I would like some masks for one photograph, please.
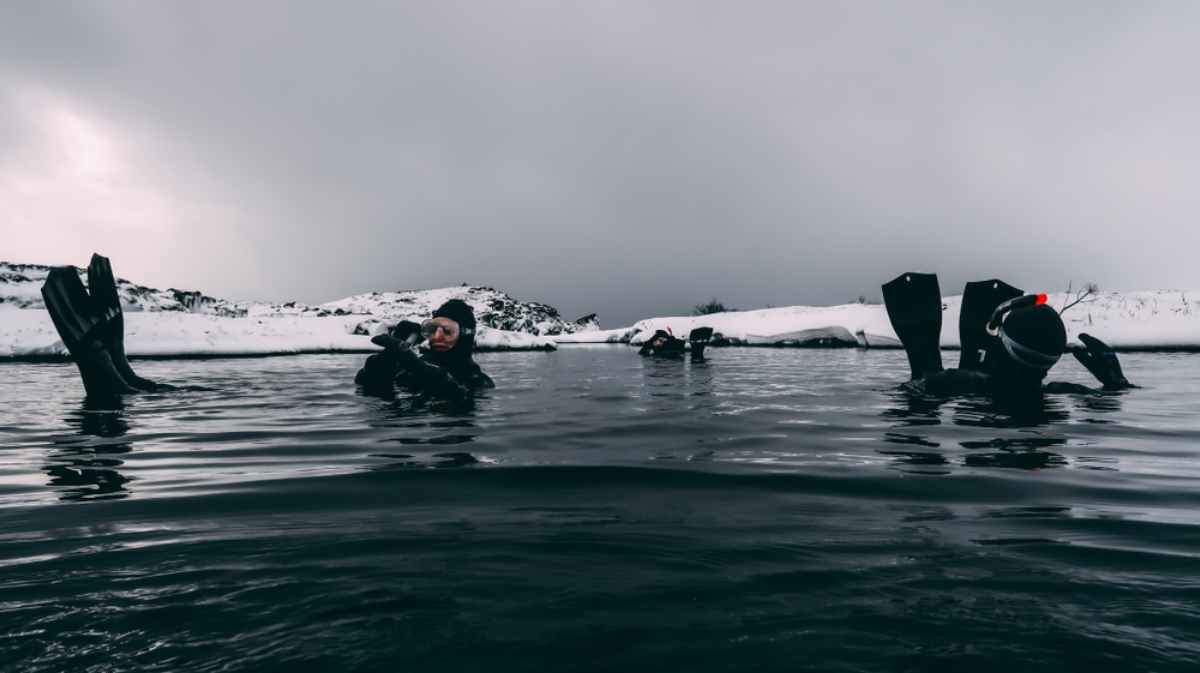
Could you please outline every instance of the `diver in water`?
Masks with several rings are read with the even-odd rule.
[[[1022,291],[999,280],[968,282],[963,295],[959,325],[961,350],[958,369],[942,368],[939,340],[942,322],[940,289],[935,274],[905,273],[882,286],[884,301],[892,325],[906,351],[913,378],[903,386],[910,391],[940,396],[979,394],[1008,397],[1025,397],[1042,393],[1098,393],[1096,389],[1068,382],[1042,383],[1050,369],[1068,348],[1065,327],[1057,311],[1046,304],[1046,295],[1025,295]],[[1136,387],[1125,378],[1117,356],[1107,344],[1089,334],[1079,334],[1080,344],[1068,349],[1100,382],[1104,391],[1115,391]]]
[[[639,355],[657,357],[682,359],[685,353],[689,353],[691,360],[695,362],[704,361],[704,351],[712,336],[714,330],[710,327],[699,327],[690,331],[688,342],[674,336],[665,330],[656,330],[653,336],[644,342],[639,351]]]
[[[72,266],[56,267],[50,270],[41,291],[47,309],[59,335],[79,369],[87,397],[92,400],[111,398],[127,393],[172,389],[167,385],[157,383],[139,376],[133,370],[126,356],[123,337],[123,314],[111,265],[107,258],[94,253],[88,266],[88,288],[84,287],[76,268]]]
[[[87,270],[88,285],[85,289],[76,267],[56,267],[50,270],[41,290],[44,302],[59,335],[78,367],[89,401],[110,400],[125,394],[148,391],[175,390],[174,386],[154,382],[135,374],[127,358],[124,345],[124,322],[115,279],[109,259],[94,253]],[[372,340],[385,348],[384,352],[372,355],[355,380],[365,386],[392,386],[394,381],[453,400],[464,400],[473,389],[495,385],[471,358],[476,322],[471,307],[460,300],[450,300],[444,304],[422,325],[406,321],[396,326],[390,335],[379,335]],[[429,339],[431,351],[420,357],[412,350],[422,335]]]
[[[419,325],[410,321],[401,321],[389,333],[376,336],[371,341],[385,348],[383,352],[370,355],[355,377],[355,382],[371,393],[390,392],[395,384],[456,402],[465,402],[476,389],[495,387],[494,383],[472,359],[476,322],[473,309],[461,299],[451,299],[434,311],[432,318]],[[429,350],[421,356],[414,350],[423,337],[429,340]]]

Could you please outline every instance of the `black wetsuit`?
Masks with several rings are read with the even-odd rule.
[[[1137,387],[1126,379],[1116,355],[1108,345],[1096,338],[1085,333],[1078,336],[1082,345],[1068,348],[1074,357],[1103,385],[1100,389],[1070,382],[1054,381],[1043,384],[1041,378],[1029,375],[1027,370],[1014,367],[1000,356],[1003,349],[998,342],[985,344],[992,355],[984,360],[993,363],[992,369],[949,369],[927,373],[902,385],[905,389],[915,392],[939,396],[984,394],[999,395],[1018,393],[1039,392],[1057,394],[1094,394],[1109,393]]]
[[[644,342],[639,350],[639,355],[650,356],[676,358],[682,358],[686,350],[686,344],[683,340],[668,336],[661,345],[655,347],[654,342],[662,338],[656,336]]]
[[[1022,295],[1022,291],[997,279],[968,283],[964,289],[959,326],[962,349],[959,369],[943,369],[939,344],[943,307],[936,275],[909,271],[882,285],[887,315],[906,352],[913,378],[901,387],[912,392],[937,396],[988,395],[999,397],[1035,397],[1043,393],[1102,393],[1134,387],[1124,376],[1116,355],[1107,344],[1087,334],[1078,335],[1082,346],[1067,346],[1065,328],[1057,312],[1044,304],[1045,295]],[[1067,382],[1042,383],[1047,373],[1064,351],[1068,351],[1102,383],[1102,390]]]
[[[496,387],[493,380],[483,372],[471,357],[469,350],[459,351],[457,347],[449,352],[428,351],[420,355],[411,347],[394,340],[378,340],[386,344],[384,352],[372,354],[356,375],[355,382],[363,386],[368,392],[388,392],[397,384],[416,393],[425,393],[455,402],[465,402],[479,389]]]
[[[644,342],[639,350],[639,355],[666,358],[681,359],[689,353],[692,361],[703,361],[705,348],[712,337],[714,331],[709,327],[700,327],[692,330],[687,341],[675,337],[664,330],[656,330],[655,334]]]
[[[1057,381],[1041,384],[1039,380],[1031,385],[1024,385],[1021,381],[1008,384],[989,372],[975,370],[948,369],[929,374],[902,384],[903,389],[916,393],[938,396],[976,395],[994,395],[1024,389],[1049,393],[1097,394],[1122,389],[1129,386],[1094,388],[1074,383]]]

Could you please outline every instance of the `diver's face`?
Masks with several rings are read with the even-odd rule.
[[[452,350],[458,342],[460,331],[458,322],[444,317],[437,317],[428,322],[433,330],[429,337],[429,342],[432,349],[439,352],[446,352]]]

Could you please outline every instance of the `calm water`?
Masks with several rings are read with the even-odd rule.
[[[1185,354],[1124,355],[1126,373],[1146,388],[1115,397],[1055,396],[1015,416],[974,400],[938,403],[909,399],[891,389],[907,372],[903,354],[895,351],[718,349],[705,364],[645,361],[627,347],[607,346],[478,358],[500,385],[467,411],[359,396],[350,382],[361,355],[138,363],[144,375],[201,388],[133,398],[119,411],[89,410],[71,365],[0,364],[0,669],[19,671],[259,671],[263,670],[612,671],[1196,671],[1200,644],[1200,358]],[[1087,373],[1069,360],[1052,377],[1087,382]]]

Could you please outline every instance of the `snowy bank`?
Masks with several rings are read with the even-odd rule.
[[[883,306],[871,304],[848,304],[828,307],[796,306],[695,316],[658,317],[642,320],[628,328],[563,335],[554,339],[560,343],[641,343],[659,328],[683,338],[695,327],[708,326],[714,328],[714,344],[757,346],[846,346],[895,348],[900,345]],[[1063,315],[1069,338],[1075,339],[1080,332],[1090,333],[1122,350],[1144,350],[1167,349],[1200,350],[1200,291],[1159,290],[1130,292],[1103,292],[1067,310]],[[962,296],[943,297],[942,347],[955,349],[959,347],[958,323]],[[1050,304],[1058,308],[1067,304],[1066,293],[1050,294]]]
[[[320,352],[370,352],[378,350],[367,335],[351,333],[363,316],[310,317],[306,316],[268,316],[235,318],[180,312],[132,312],[125,315],[126,350],[131,357],[263,355]],[[63,356],[68,354],[45,310],[0,308],[0,359],[12,359]],[[481,327],[477,336],[477,350],[553,350],[556,345],[547,337]]]
[[[557,345],[547,336],[597,328],[593,315],[574,322],[564,321],[553,307],[535,302],[521,302],[493,288],[472,286],[393,292],[374,292],[314,306],[291,302],[279,304],[245,303],[211,297],[196,291],[149,288],[118,277],[118,292],[125,314],[127,352],[132,356],[193,356],[258,355],[315,352],[370,352],[378,349],[369,339],[403,319],[422,321],[447,299],[462,299],[474,308],[480,326],[476,338],[477,350],[554,350]],[[40,291],[50,266],[0,262],[0,359],[62,356],[67,354],[44,307]],[[79,269],[82,281],[87,282],[86,270]]]

